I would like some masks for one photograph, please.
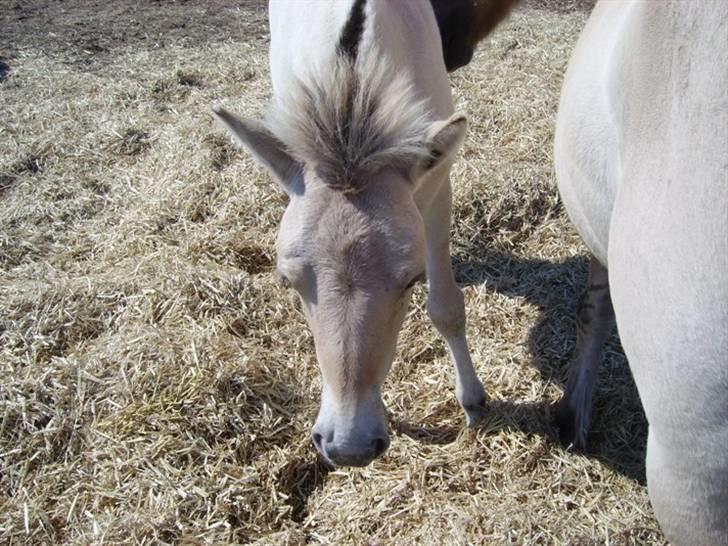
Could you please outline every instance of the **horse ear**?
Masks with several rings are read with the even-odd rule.
[[[464,139],[467,126],[467,119],[464,113],[455,113],[449,119],[433,122],[427,131],[425,139],[425,144],[430,156],[416,168],[416,178],[436,168],[445,162],[450,160],[460,147]]]
[[[250,152],[258,163],[268,170],[287,193],[301,193],[301,177],[299,176],[302,171],[300,164],[285,150],[285,146],[275,137],[270,132],[262,122],[250,119],[241,119],[221,108],[213,108],[213,114],[220,123],[232,133],[239,145]]]

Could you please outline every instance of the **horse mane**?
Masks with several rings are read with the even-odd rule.
[[[408,175],[417,162],[428,159],[430,154],[425,144],[425,135],[430,121],[424,102],[415,96],[409,76],[393,67],[390,61],[374,48],[361,55],[345,55],[338,49],[330,62],[312,66],[304,75],[294,79],[292,85],[275,95],[267,115],[267,127],[272,134],[282,142],[292,156],[307,167],[313,167],[324,183],[333,188],[352,193],[360,191],[374,172],[386,167],[396,169]]]

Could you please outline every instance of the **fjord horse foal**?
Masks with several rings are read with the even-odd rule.
[[[415,282],[427,280],[429,291],[426,310],[446,340],[456,369],[456,395],[471,425],[482,415],[485,393],[473,367],[466,340],[463,295],[454,280],[449,255],[451,192],[448,172],[465,133],[466,120],[463,114],[455,114],[434,11],[428,2],[373,0],[338,1],[300,0],[289,2],[271,0],[269,7],[271,32],[270,61],[274,97],[265,121],[242,120],[221,109],[215,115],[272,175],[291,198],[282,219],[277,244],[277,270],[282,281],[300,294],[303,310],[313,334],[322,377],[321,408],[311,437],[324,458],[337,465],[366,465],[386,450],[389,442],[380,389],[394,357],[396,341]]]

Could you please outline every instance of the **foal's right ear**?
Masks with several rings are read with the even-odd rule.
[[[232,133],[238,143],[252,154],[256,161],[268,170],[287,193],[292,194],[302,193],[301,165],[285,150],[285,147],[278,139],[274,137],[262,122],[250,119],[241,119],[221,108],[213,108],[213,113],[217,120]]]

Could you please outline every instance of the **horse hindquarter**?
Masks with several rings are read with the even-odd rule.
[[[728,6],[721,0],[706,2],[601,2],[595,9],[579,41],[566,75],[557,125],[555,156],[560,192],[572,220],[596,257],[609,268],[609,282],[619,332],[650,426],[647,461],[648,485],[655,512],[670,541],[677,545],[728,545],[728,310],[728,66]]]
[[[669,539],[676,544],[728,544],[728,253],[728,61],[728,6],[721,0],[709,2],[644,3],[635,14],[627,38],[632,46],[629,60],[631,85],[626,91],[623,169],[612,218],[608,254],[611,290],[620,336],[631,367],[650,426],[647,461],[648,485],[655,512]]]

